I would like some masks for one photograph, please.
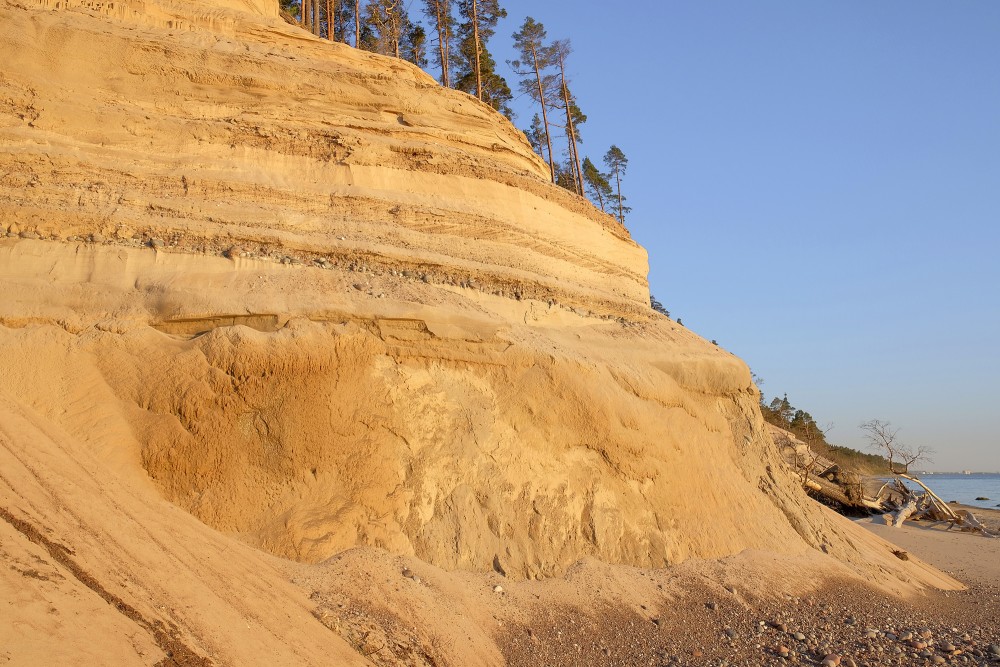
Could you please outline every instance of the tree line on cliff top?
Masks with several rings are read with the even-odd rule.
[[[497,72],[497,63],[487,47],[499,21],[508,15],[497,0],[419,0],[421,16],[427,26],[411,17],[409,9],[417,0],[280,0],[286,17],[319,37],[412,62],[423,69],[434,63],[441,84],[473,95],[513,121],[515,115],[509,104],[515,96],[505,78]],[[549,40],[544,26],[529,16],[512,36],[519,58],[507,63],[518,78],[516,87],[536,104],[538,109],[524,133],[536,152],[546,161],[552,182],[582,197],[589,197],[593,204],[623,223],[629,210],[621,186],[629,163],[623,151],[613,144],[603,157],[604,172],[589,158],[580,154],[580,127],[588,120],[574,97],[567,74],[567,62],[572,52],[570,40]]]
[[[896,438],[896,431],[889,428],[889,424],[880,420],[872,420],[860,426],[873,453],[864,452],[851,448],[830,443],[827,439],[827,433],[831,430],[832,425],[821,428],[810,413],[791,404],[786,394],[767,402],[761,392],[760,399],[760,411],[765,421],[789,432],[808,445],[816,452],[847,468],[864,474],[879,475],[901,471],[908,472],[909,466],[918,461],[926,461],[930,450],[924,447],[918,448],[916,455]],[[759,385],[763,382],[754,375],[754,382]]]

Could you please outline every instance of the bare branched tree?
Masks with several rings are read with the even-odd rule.
[[[860,425],[860,429],[865,432],[865,436],[869,444],[869,449],[882,455],[887,461],[890,474],[908,474],[910,466],[920,461],[927,462],[931,461],[930,455],[935,452],[932,448],[925,446],[919,446],[916,450],[900,441],[898,437],[899,428],[893,428],[889,422],[876,419],[872,419]]]
[[[804,488],[808,488],[809,476],[813,471],[820,457],[820,453],[814,449],[807,446],[804,453],[799,456],[798,452],[795,456],[795,464],[800,476],[800,483]]]

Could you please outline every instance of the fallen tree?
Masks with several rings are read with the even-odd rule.
[[[794,470],[806,492],[815,499],[846,515],[882,515],[888,525],[899,527],[906,521],[945,521],[950,523],[949,530],[956,527],[963,531],[976,533],[988,537],[1000,536],[983,525],[971,511],[964,509],[955,510],[930,489],[922,480],[904,471],[892,470],[889,479],[883,480],[875,494],[868,493],[863,477],[826,458],[786,431],[777,428],[773,434],[776,442],[782,450],[785,459]],[[920,490],[912,488],[904,482],[909,482]],[[868,478],[869,486],[875,478]]]

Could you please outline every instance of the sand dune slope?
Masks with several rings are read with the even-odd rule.
[[[153,664],[172,656],[178,664],[328,664],[332,657],[340,664],[364,664],[358,655],[310,615],[312,606],[302,591],[289,584],[279,568],[259,552],[210,530],[159,497],[151,486],[111,472],[81,442],[4,391],[0,417],[0,528],[4,567],[0,569],[4,624],[0,624],[0,655],[12,664]]]

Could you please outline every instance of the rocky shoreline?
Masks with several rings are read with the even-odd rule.
[[[769,665],[822,665],[826,667],[875,667],[887,665],[977,665],[1000,664],[1000,602],[1000,586],[977,585],[961,593],[936,592],[915,600],[899,600],[853,582],[839,582],[811,596],[742,604],[734,598],[722,599],[694,589],[667,614],[647,621],[628,613],[607,613],[594,625],[574,619],[571,612],[546,611],[499,643],[510,667],[527,667],[531,665],[700,665],[718,667]]]

